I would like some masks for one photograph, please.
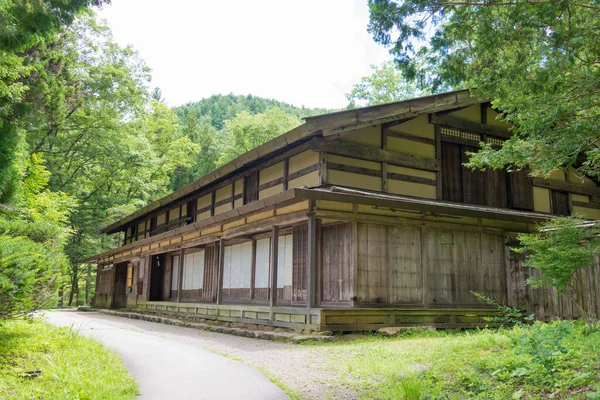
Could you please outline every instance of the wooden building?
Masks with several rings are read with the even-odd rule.
[[[518,232],[529,232],[553,215],[576,213],[600,220],[600,187],[573,171],[546,179],[531,177],[524,171],[472,171],[462,166],[467,160],[466,151],[475,151],[481,141],[498,145],[511,135],[490,105],[469,96],[468,90],[454,92],[307,118],[302,125],[249,152],[183,188],[106,227],[103,233],[123,233],[123,246],[90,258],[98,267],[95,304],[101,306],[189,314],[203,318],[300,328],[340,331],[375,329],[384,326],[432,324],[442,327],[467,327],[485,324],[483,318],[493,311],[478,303],[471,291],[478,291],[503,303],[534,311],[541,319],[578,316],[575,305],[549,288],[532,290],[524,282],[532,273],[510,249]],[[600,271],[589,269],[586,291],[600,314]]]

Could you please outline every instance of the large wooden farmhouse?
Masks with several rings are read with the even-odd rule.
[[[481,141],[499,145],[511,135],[488,103],[472,98],[467,90],[306,118],[304,124],[245,154],[191,184],[104,228],[105,234],[123,233],[123,246],[90,258],[97,266],[95,305],[191,315],[203,318],[287,327],[339,331],[365,330],[388,326],[427,324],[442,327],[480,326],[493,310],[480,304],[470,291],[476,291],[505,303],[534,312],[542,319],[577,316],[580,311],[567,297],[559,296],[550,288],[532,290],[524,281],[535,272],[523,267],[520,255],[511,251],[517,233],[534,231],[536,224],[558,214],[580,214],[600,220],[600,187],[572,170],[546,179],[531,177],[524,171],[472,171],[463,167],[467,151],[476,151]],[[600,299],[600,274],[598,270],[589,274],[584,292]]]

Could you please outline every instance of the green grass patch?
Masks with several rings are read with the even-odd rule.
[[[549,324],[537,323],[531,326],[485,330],[428,332],[418,331],[399,337],[390,338],[372,334],[357,340],[317,345],[321,353],[331,361],[331,367],[338,375],[344,384],[356,390],[363,399],[463,399],[467,398],[490,399],[600,398],[600,330],[587,327],[584,322],[557,322]]]
[[[139,393],[134,380],[130,377],[118,355],[94,340],[80,335],[77,330],[70,328],[57,328],[39,320],[27,321],[20,320],[0,323],[0,399],[132,399]],[[30,376],[32,371],[40,371],[39,376]]]

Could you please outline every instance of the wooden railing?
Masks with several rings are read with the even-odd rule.
[[[150,233],[150,236],[155,236],[162,233],[184,226],[191,222],[191,217],[186,217],[188,218],[181,219],[170,223],[163,226],[159,227]]]

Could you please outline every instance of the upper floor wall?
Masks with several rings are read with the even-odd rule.
[[[497,114],[486,102],[441,112],[417,115],[402,119],[390,118],[384,123],[359,127],[349,127],[343,131],[308,140],[280,152],[253,166],[240,168],[230,176],[129,223],[126,227],[124,244],[147,238],[198,221],[215,216],[293,188],[326,185],[337,185],[371,191],[495,207],[541,212],[559,215],[578,214],[590,218],[600,219],[600,190],[594,182],[579,175],[575,169],[543,179],[530,177],[525,170],[508,172],[499,170],[471,171],[462,165],[469,160],[466,152],[478,150],[480,141],[499,145],[510,136],[509,125],[497,119]]]
[[[511,126],[497,118],[498,114],[486,103],[448,111],[420,115],[407,120],[394,121],[366,127],[327,140],[324,146],[326,165],[325,183],[373,191],[486,206],[548,213],[558,215],[581,215],[588,218],[600,219],[600,188],[592,181],[571,168],[565,173],[557,173],[545,179],[532,177],[525,170],[509,172],[502,170],[473,171],[463,166],[468,160],[467,152],[476,152],[482,142],[498,146],[511,135],[507,128]]]
[[[189,196],[171,206],[160,208],[155,212],[129,224],[125,233],[124,244],[130,243],[166,232],[191,223],[222,214],[239,207],[297,187],[313,187],[319,185],[320,181],[319,163],[320,159],[318,150],[310,148],[309,144],[304,144],[291,149],[256,166],[241,171],[230,178],[210,186],[204,190]]]

